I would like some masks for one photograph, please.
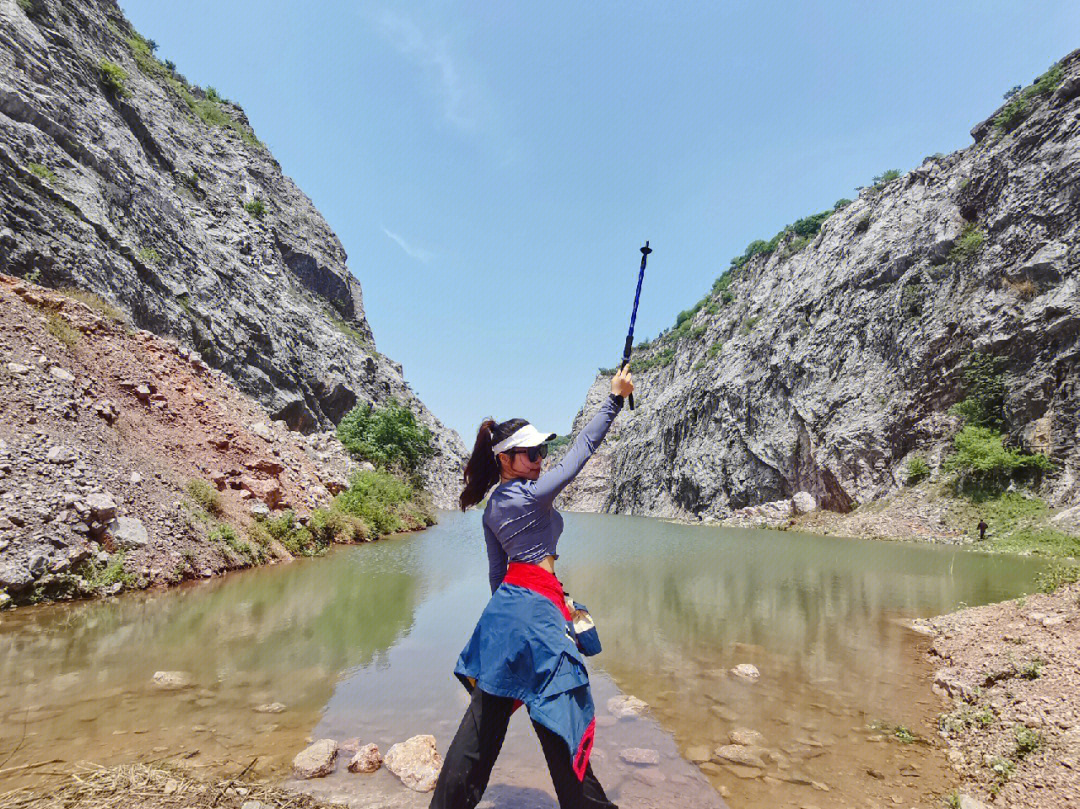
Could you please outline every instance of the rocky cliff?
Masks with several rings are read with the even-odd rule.
[[[425,476],[437,504],[449,504],[465,451],[460,438],[432,415],[404,381],[401,367],[378,352],[365,316],[360,284],[348,269],[342,245],[316,209],[257,138],[239,105],[189,83],[174,67],[155,58],[153,43],[134,31],[113,0],[22,0],[0,3],[0,266],[5,272],[56,288],[72,286],[96,292],[127,310],[136,326],[181,340],[291,428],[308,432],[333,426],[354,404],[398,399],[435,433],[437,453]]]
[[[1005,375],[1007,436],[1014,444],[1049,455],[1057,470],[1045,478],[1041,492],[1053,506],[1080,499],[1080,54],[1077,50],[971,131],[975,144],[954,154],[932,156],[904,176],[885,175],[851,201],[783,230],[772,242],[755,242],[697,306],[682,315],[678,326],[635,353],[638,410],[621,414],[602,450],[563,497],[567,508],[687,518],[724,519],[740,508],[788,498],[805,489],[827,508],[844,511],[893,491],[903,484],[906,460],[916,451],[938,466],[961,422],[947,410],[965,395],[964,365],[974,352],[995,358]],[[610,381],[601,373],[575,423],[575,433],[592,414]]]

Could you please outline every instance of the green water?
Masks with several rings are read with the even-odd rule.
[[[212,771],[240,769],[257,756],[259,773],[278,776],[309,737],[362,738],[383,748],[414,733],[434,733],[444,751],[464,707],[463,691],[451,676],[453,664],[489,594],[479,514],[444,513],[439,525],[421,534],[332,551],[327,557],[241,573],[219,580],[101,602],[45,606],[4,613],[0,620],[0,761],[18,746],[0,779],[1,787],[52,777],[73,761],[167,760]],[[835,795],[865,795],[882,784],[863,785],[843,762],[892,745],[872,744],[857,730],[873,718],[916,726],[935,710],[920,640],[902,622],[1030,592],[1041,562],[938,547],[857,541],[778,532],[681,526],[642,518],[568,514],[557,572],[576,599],[589,604],[605,647],[591,667],[601,716],[608,696],[631,692],[654,706],[649,722],[600,726],[596,770],[624,801],[647,787],[620,768],[616,749],[605,750],[605,736],[620,744],[663,748],[666,788],[691,792],[703,778],[677,756],[690,746],[723,744],[732,727],[749,726],[763,732],[777,752],[815,740],[827,749],[812,765]],[[539,795],[545,790],[542,763],[526,722],[516,718],[496,775],[506,790],[520,782]],[[710,782],[729,793],[732,805],[798,805],[800,786],[706,769]],[[151,682],[156,671],[183,671],[192,684],[180,690],[161,690]],[[762,678],[749,685],[726,673],[737,663],[757,664]],[[348,793],[355,777],[338,773],[322,787]],[[286,706],[281,713],[258,712],[257,706],[277,702]],[[54,759],[61,763],[18,770]]]

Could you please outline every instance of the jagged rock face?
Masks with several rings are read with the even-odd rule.
[[[864,189],[856,201],[832,215],[807,247],[785,258],[784,249],[752,259],[733,283],[734,301],[698,312],[692,326],[705,331],[698,337],[656,342],[640,356],[646,359],[674,346],[673,362],[636,374],[638,410],[621,413],[601,451],[563,496],[566,508],[719,520],[740,507],[784,499],[805,489],[826,509],[845,510],[902,486],[906,461],[916,449],[935,465],[947,451],[960,422],[946,411],[963,396],[965,362],[973,350],[1003,358],[1008,382],[1007,412],[1011,440],[1050,457],[1058,468],[1043,484],[1043,493],[1052,504],[1074,503],[1080,496],[1080,62],[1079,50],[1061,61],[1065,77],[1054,94],[1033,99],[1026,120],[1008,134],[994,127],[992,118],[974,129],[975,145],[948,156],[927,158],[917,169],[877,190]],[[597,378],[575,423],[576,432],[599,406],[610,379]],[[966,260],[953,251],[965,228],[974,223],[986,239]]]
[[[77,3],[35,0],[30,17],[15,3],[0,4],[0,268],[54,287],[75,286],[100,293],[127,308],[138,327],[177,337],[196,348],[210,365],[226,372],[275,417],[304,432],[335,423],[356,403],[399,399],[435,432],[438,454],[426,473],[435,502],[449,506],[463,462],[465,448],[456,433],[443,426],[411,392],[398,365],[377,352],[365,315],[360,285],[348,270],[342,245],[317,210],[254,137],[242,110],[230,101],[215,101],[144,51],[113,0]],[[122,89],[112,88],[102,74],[103,61],[120,67]],[[248,212],[244,204],[261,200],[266,213]]]

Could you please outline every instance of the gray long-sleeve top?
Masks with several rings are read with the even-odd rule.
[[[536,480],[514,479],[498,485],[490,496],[482,519],[489,562],[489,581],[493,593],[503,581],[509,561],[535,563],[549,555],[555,555],[558,540],[563,530],[563,518],[553,505],[555,498],[578,473],[603,440],[623,403],[623,397],[611,393],[594,418],[584,427],[571,447],[557,465]]]

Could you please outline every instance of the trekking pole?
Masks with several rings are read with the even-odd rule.
[[[629,364],[635,325],[643,278],[646,266],[647,258],[652,251],[647,240],[645,246],[639,249],[642,255],[628,334],[626,338],[620,370]],[[634,403],[633,392],[628,397],[629,410],[634,410]]]

